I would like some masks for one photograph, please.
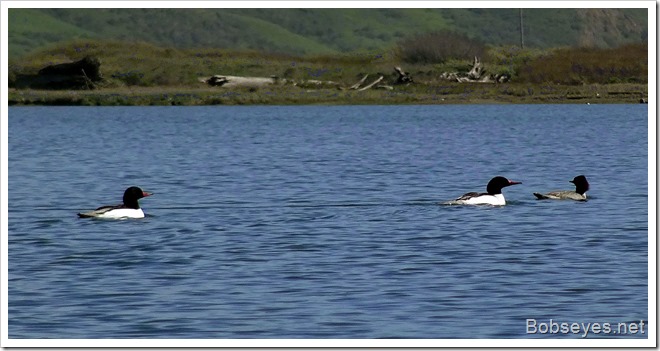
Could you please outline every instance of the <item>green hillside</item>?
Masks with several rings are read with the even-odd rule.
[[[40,47],[46,45],[69,38],[80,38],[93,37],[94,33],[77,26],[58,19],[38,9],[9,9],[9,51],[10,57],[16,57]]]
[[[301,55],[318,54],[333,54],[360,51],[389,50],[402,40],[418,34],[447,29],[462,33],[493,46],[520,44],[520,9],[9,9],[9,54],[12,59],[57,42],[84,38],[147,42],[159,45],[183,48],[211,48],[253,50]],[[647,9],[523,9],[525,45],[529,47],[544,48],[564,46],[591,46],[608,48],[647,40]]]

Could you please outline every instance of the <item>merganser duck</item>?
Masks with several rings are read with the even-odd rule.
[[[573,191],[554,191],[544,194],[536,193],[532,193],[539,199],[550,199],[561,200],[566,199],[580,201],[586,201],[587,199],[586,193],[589,189],[589,183],[584,175],[580,175],[568,182],[575,184],[577,190]]]
[[[498,176],[491,179],[487,185],[487,193],[469,192],[454,200],[446,202],[445,204],[458,205],[490,205],[499,206],[506,205],[506,202],[501,190],[505,187],[517,184],[521,184],[521,182],[515,182],[501,176]]]
[[[132,186],[125,190],[123,197],[123,204],[112,206],[104,206],[100,207],[95,210],[78,214],[79,217],[84,218],[98,218],[113,219],[136,218],[144,218],[144,212],[140,207],[138,201],[141,198],[153,195],[154,194],[143,191],[140,187]]]

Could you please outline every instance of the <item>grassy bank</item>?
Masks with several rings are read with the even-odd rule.
[[[250,89],[228,89],[209,87],[156,87],[114,88],[80,91],[26,90],[9,89],[9,105],[78,105],[82,106],[155,105],[238,105],[345,104],[453,104],[488,103],[592,103],[638,103],[641,98],[647,100],[647,86],[640,84],[622,84],[579,86],[551,86],[524,84],[469,84],[449,83],[441,85],[400,87],[393,91],[379,90],[370,90],[364,91],[329,89],[303,89],[291,86]]]
[[[100,58],[103,80],[94,90],[51,90],[9,89],[9,104],[14,105],[232,105],[251,104],[398,104],[489,103],[636,103],[648,96],[646,53],[645,45],[608,50],[557,49],[553,50],[524,50],[513,48],[490,48],[482,60],[487,71],[493,73],[505,73],[511,76],[510,83],[500,84],[450,82],[439,78],[443,72],[468,72],[471,61],[455,59],[435,64],[415,64],[403,62],[396,51],[352,53],[336,55],[296,57],[289,55],[215,49],[179,49],[158,47],[150,44],[109,41],[77,41],[60,44],[40,51],[9,63],[10,85],[18,75],[35,73],[49,64],[75,61],[88,55]],[[267,77],[274,76],[296,81],[317,80],[336,82],[339,87],[276,85],[248,88],[209,87],[198,78],[217,74],[226,75]],[[395,81],[394,66],[401,66],[414,77],[415,83],[410,85],[395,85],[393,90],[372,89],[364,91],[341,89],[351,86],[367,73],[372,77],[384,74],[386,84]],[[597,58],[612,56],[606,61]]]

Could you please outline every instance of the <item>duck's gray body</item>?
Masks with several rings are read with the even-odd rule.
[[[586,201],[587,199],[586,193],[589,189],[589,183],[584,175],[580,175],[568,182],[574,183],[576,187],[576,191],[554,191],[543,194],[539,193],[532,193],[539,199],[565,200]]]
[[[570,200],[583,201],[587,200],[586,194],[580,194],[574,191],[553,191],[545,194],[535,193],[534,194],[538,199],[542,199],[565,200]]]

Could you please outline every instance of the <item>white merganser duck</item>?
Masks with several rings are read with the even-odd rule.
[[[135,186],[127,188],[123,196],[123,204],[112,206],[104,206],[100,207],[95,210],[83,213],[78,213],[78,216],[82,218],[96,218],[113,219],[136,218],[144,218],[144,212],[140,207],[138,201],[141,198],[153,195],[153,194],[144,191],[138,187]]]
[[[584,175],[580,175],[568,182],[575,184],[577,190],[573,191],[554,191],[544,194],[536,193],[532,193],[539,199],[546,199],[561,200],[566,199],[580,201],[586,201],[587,197],[586,193],[589,189],[589,183]]]
[[[446,202],[445,204],[456,205],[490,205],[499,206],[506,205],[506,202],[501,190],[505,187],[517,184],[521,184],[522,183],[509,180],[506,177],[498,176],[491,179],[488,184],[486,193],[469,192],[454,200]]]

